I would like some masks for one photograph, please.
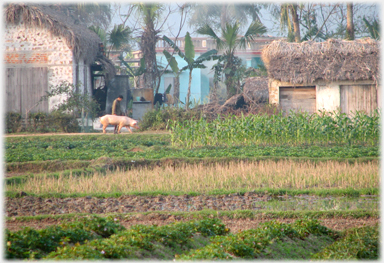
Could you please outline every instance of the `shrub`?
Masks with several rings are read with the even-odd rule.
[[[346,232],[343,238],[337,241],[312,257],[314,259],[337,260],[343,259],[343,260],[366,259],[372,260],[374,259],[378,259],[379,255],[378,246],[379,248],[379,235],[378,226],[368,226],[360,228],[354,228],[347,231]]]
[[[56,131],[63,131],[68,133],[73,132],[78,132],[80,131],[80,127],[75,115],[64,113],[57,111],[53,111],[49,116],[47,124],[49,128],[51,125],[51,130]]]
[[[140,131],[147,130],[163,130],[167,129],[167,125],[169,120],[180,122],[194,118],[200,118],[200,112],[191,110],[187,111],[185,109],[176,107],[165,107],[158,109],[154,109],[146,112],[142,118],[142,120],[140,123]]]
[[[21,130],[21,114],[16,112],[7,112],[6,117],[6,133],[14,133],[20,130]]]

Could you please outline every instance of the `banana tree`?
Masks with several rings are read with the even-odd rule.
[[[206,68],[203,62],[219,58],[215,55],[217,54],[217,50],[213,49],[206,52],[201,55],[195,59],[195,52],[193,43],[191,38],[189,32],[187,32],[184,40],[185,42],[185,53],[183,53],[177,45],[171,40],[165,36],[163,36],[163,40],[165,40],[175,51],[183,59],[188,64],[179,70],[178,64],[175,58],[168,51],[164,50],[163,52],[169,62],[170,66],[176,77],[180,75],[183,70],[189,70],[189,81],[186,102],[186,109],[189,110],[189,104],[191,89],[192,73],[193,69],[198,68]]]
[[[144,57],[140,59],[140,67],[136,68],[138,69],[133,69],[124,59],[122,55],[121,55],[118,57],[122,63],[126,66],[126,71],[127,69],[128,76],[133,77],[135,81],[135,78],[136,77],[137,77],[145,73],[146,69],[145,65],[145,61]],[[136,82],[135,82],[135,86],[136,86]]]

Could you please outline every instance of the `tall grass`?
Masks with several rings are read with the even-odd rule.
[[[281,113],[274,115],[252,115],[236,117],[231,115],[223,120],[220,116],[211,122],[209,122],[203,118],[187,120],[183,122],[169,121],[168,126],[171,131],[171,136],[172,144],[190,148],[195,146],[235,144],[239,145],[262,144],[288,144],[292,145],[309,144],[342,144],[377,145],[380,137],[380,116],[379,111],[375,111],[371,116],[367,115],[361,112],[356,112],[350,116],[339,111],[330,112],[320,111],[311,115],[306,112],[294,113],[285,116]]]
[[[178,192],[188,193],[192,192],[205,193],[222,190],[227,191],[251,191],[261,189],[347,189],[351,188],[356,189],[379,188],[379,162],[357,163],[352,164],[330,161],[317,163],[309,162],[296,162],[289,160],[272,161],[268,160],[255,162],[231,162],[227,164],[213,164],[207,165],[199,164],[176,167],[169,166],[163,167],[134,169],[127,171],[117,171],[104,174],[95,174],[91,176],[60,176],[56,178],[44,176],[31,178],[23,184],[7,185],[7,191],[22,191],[36,194],[59,193],[64,194],[87,193],[123,193],[146,192],[161,192],[165,193]]]

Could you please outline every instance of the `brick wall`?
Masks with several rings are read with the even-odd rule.
[[[50,85],[55,85],[65,80],[73,84],[73,57],[72,52],[66,43],[66,40],[58,36],[52,35],[48,30],[40,28],[25,28],[24,25],[7,25],[4,32],[5,42],[5,47],[4,60],[6,67],[48,67],[48,81]]]

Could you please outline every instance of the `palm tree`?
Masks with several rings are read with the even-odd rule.
[[[282,4],[280,8],[280,24],[283,29],[286,25],[288,28],[288,39],[292,39],[294,36],[294,41],[297,43],[301,42],[300,31],[300,26],[298,18],[297,9],[298,8],[297,4]],[[293,25],[293,31],[292,28],[292,23]]]
[[[97,26],[93,26],[89,27],[89,29],[95,32],[100,37],[105,47],[108,42],[109,44],[109,50],[108,54],[112,49],[117,50],[121,49],[125,47],[129,46],[129,42],[131,37],[132,32],[130,28],[121,24],[119,25],[115,25],[113,29],[109,32],[105,32],[105,30]]]
[[[255,37],[266,32],[267,31],[264,25],[260,22],[254,20],[248,28],[244,36],[239,36],[240,25],[238,22],[232,23],[226,23],[225,27],[221,28],[221,37],[219,37],[209,25],[205,25],[197,30],[198,34],[206,35],[211,37],[215,40],[217,49],[219,50],[223,50],[224,62],[223,71],[225,75],[226,80],[225,81],[227,89],[227,98],[229,98],[236,94],[237,92],[235,85],[234,77],[237,69],[238,63],[236,63],[236,58],[234,54],[237,48],[245,48],[247,44],[253,41]]]
[[[132,33],[131,29],[128,27],[126,27],[122,24],[118,25],[115,25],[113,29],[107,34],[108,38],[108,42],[112,45],[110,45],[110,50],[114,49],[117,50],[121,49],[123,47],[128,46],[129,41]]]
[[[171,40],[165,36],[163,36],[163,40],[165,40],[178,54],[182,58],[187,62],[187,65],[180,69],[178,68],[178,64],[174,57],[170,53],[165,50],[163,51],[170,65],[172,70],[176,76],[179,76],[181,72],[188,69],[189,71],[189,81],[186,102],[186,109],[189,110],[189,105],[191,85],[192,77],[192,72],[194,68],[206,68],[203,62],[208,60],[215,59],[214,55],[217,54],[217,50],[213,49],[206,52],[201,55],[195,59],[195,52],[193,43],[191,38],[189,32],[187,32],[184,40],[185,44],[184,48],[185,52],[184,54],[175,43]]]
[[[248,17],[253,21],[260,21],[259,15],[261,9],[267,4],[244,3],[240,4],[236,3],[232,3],[216,4],[210,3],[208,4],[194,4],[189,24],[195,28],[199,28],[207,24],[211,25],[214,30],[218,30],[223,27],[224,27],[226,23],[233,23],[237,21],[242,25],[248,24]]]
[[[160,31],[155,29],[155,25],[164,7],[160,4],[148,3],[141,3],[136,5],[137,9],[142,16],[142,27],[143,31],[141,37],[140,44],[140,48],[142,52],[143,56],[145,60],[145,65],[146,71],[144,74],[144,88],[154,88],[156,85],[157,65],[156,58],[156,43],[159,38],[158,34]]]

